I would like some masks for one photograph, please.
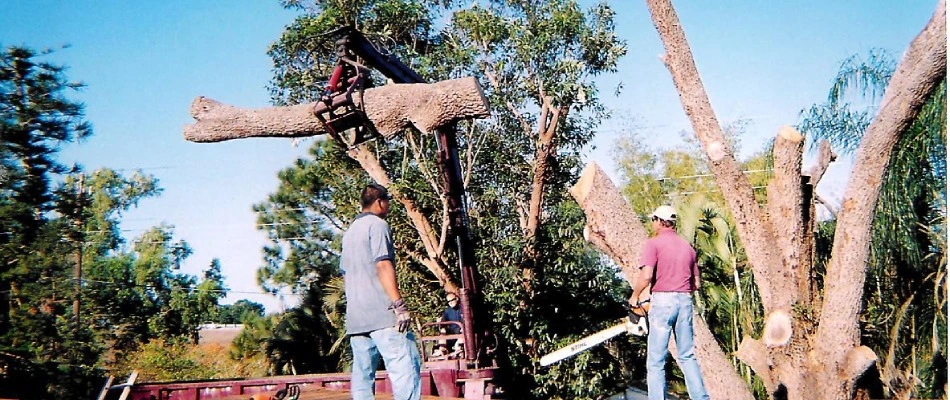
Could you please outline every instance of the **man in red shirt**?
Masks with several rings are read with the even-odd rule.
[[[678,364],[683,372],[690,399],[710,399],[705,389],[699,365],[695,357],[692,326],[693,306],[691,293],[701,286],[695,251],[689,243],[677,235],[675,230],[676,212],[672,207],[664,205],[657,208],[651,216],[655,236],[648,240],[641,255],[639,276],[634,288],[633,302],[640,298],[640,294],[652,285],[652,293],[650,302],[647,365],[647,383],[650,400],[665,400],[667,383],[665,373],[665,366],[670,335],[673,334],[676,342]]]

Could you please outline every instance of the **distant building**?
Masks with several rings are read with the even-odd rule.
[[[226,347],[230,345],[233,340],[244,330],[244,324],[216,324],[212,323],[199,325],[198,331],[199,337],[199,345],[212,344],[218,344]]]

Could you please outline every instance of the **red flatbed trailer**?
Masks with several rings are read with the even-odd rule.
[[[132,384],[128,399],[134,400],[201,400],[208,399],[227,400],[250,399],[255,395],[265,395],[254,398],[270,398],[279,390],[286,389],[290,386],[298,386],[300,390],[300,400],[313,399],[350,399],[350,373],[345,373],[278,376],[259,378],[137,383]],[[423,370],[422,375],[422,389],[423,399],[457,399],[462,389],[458,385],[442,387],[441,392],[437,386],[431,370]],[[377,374],[376,387],[379,399],[391,399],[391,386],[384,371]]]

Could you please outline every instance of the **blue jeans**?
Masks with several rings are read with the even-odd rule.
[[[677,360],[685,379],[690,398],[694,400],[708,400],[709,397],[705,389],[699,365],[695,357],[694,349],[692,319],[693,309],[692,296],[688,293],[666,292],[652,293],[649,317],[649,324],[647,364],[647,383],[650,400],[665,400],[667,389],[665,367],[671,333],[673,334],[678,352]]]
[[[360,335],[351,335],[350,340],[353,358],[351,384],[352,398],[357,400],[374,399],[376,370],[381,356],[384,362],[392,387],[394,400],[418,400],[421,396],[421,358],[412,333],[401,333],[394,328],[385,328]]]

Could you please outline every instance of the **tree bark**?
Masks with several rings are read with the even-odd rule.
[[[541,116],[538,128],[538,138],[535,153],[535,164],[533,170],[532,183],[524,234],[526,244],[524,251],[526,258],[522,268],[523,285],[529,297],[533,296],[537,272],[537,234],[541,226],[542,206],[552,158],[556,153],[557,149],[556,132],[561,120],[566,117],[570,107],[565,105],[557,106],[553,103],[554,99],[541,93],[543,102],[540,112]]]
[[[906,131],[936,86],[946,75],[946,0],[940,0],[933,16],[924,29],[913,41],[900,62],[885,92],[878,115],[867,129],[859,147],[838,218],[831,259],[827,267],[825,293],[816,339],[818,347],[813,368],[819,370],[821,379],[836,380],[840,384],[827,387],[820,397],[842,399],[850,397],[854,387],[854,382],[864,371],[853,366],[866,365],[863,358],[868,356],[867,352],[859,351],[860,333],[858,324],[868,259],[872,220],[891,155],[900,136]]]
[[[670,72],[684,108],[708,158],[717,183],[732,212],[741,241],[748,255],[763,304],[767,312],[774,309],[789,309],[795,292],[781,285],[778,278],[785,272],[781,262],[781,257],[776,250],[780,248],[770,223],[763,211],[755,201],[752,186],[732,154],[706,94],[684,33],[674,10],[669,0],[648,0],[647,4],[666,51],[663,60]]]
[[[819,149],[816,162],[802,178],[802,205],[804,213],[804,218],[802,226],[802,233],[800,271],[798,278],[799,296],[799,304],[806,309],[815,310],[820,306],[820,300],[818,284],[818,272],[815,267],[816,250],[815,245],[815,235],[817,223],[817,203],[824,201],[817,193],[818,184],[831,163],[836,160],[837,156],[831,149],[830,143],[826,140],[822,140],[819,145]],[[826,205],[831,213],[835,213],[830,206]]]
[[[429,132],[440,126],[463,119],[483,118],[489,115],[488,103],[476,79],[469,77],[428,84],[396,84],[367,89],[361,99],[354,97],[354,102],[363,106],[368,117],[383,137],[389,137],[412,125],[416,126],[423,132]],[[252,137],[284,137],[288,138],[314,136],[326,133],[326,129],[314,115],[314,108],[318,103],[256,109],[247,109],[226,105],[205,97],[199,97],[192,103],[191,114],[197,122],[184,128],[184,139],[195,142],[213,142]]]
[[[783,127],[775,139],[773,150],[773,178],[767,186],[767,204],[768,216],[777,238],[781,238],[788,243],[797,244],[802,242],[803,233],[802,175],[801,171],[804,142],[805,137],[791,127]],[[797,282],[799,276],[806,275],[799,270],[801,247],[796,245],[784,245],[779,248],[783,269],[769,278],[779,279],[783,282]],[[787,291],[791,292],[788,297],[792,303],[797,301],[801,290],[791,290],[785,285]],[[790,312],[790,308],[783,308],[771,311]]]
[[[575,199],[584,211],[587,221],[585,228],[585,237],[618,264],[628,282],[633,286],[639,271],[639,258],[648,235],[639,218],[630,208],[625,199],[615,185],[596,163],[589,163],[577,183],[570,189],[570,193]],[[748,388],[720,347],[703,319],[697,315],[693,316],[695,352],[701,368],[706,387],[712,399],[754,399]],[[675,352],[675,347],[671,347],[671,351]],[[671,346],[676,344],[671,340]]]

